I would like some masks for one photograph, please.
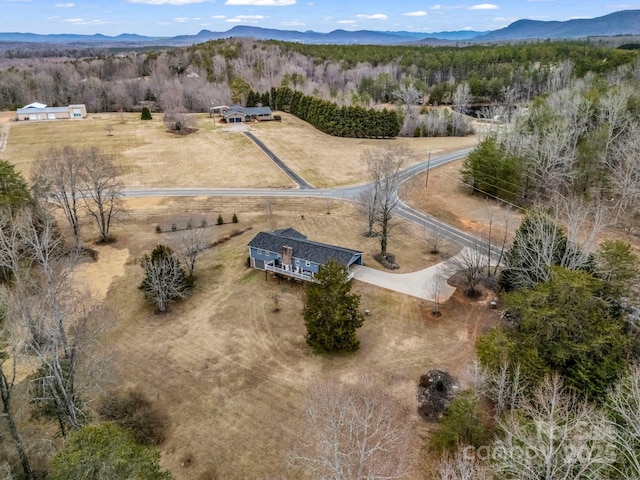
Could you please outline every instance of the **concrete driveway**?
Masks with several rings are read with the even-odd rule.
[[[451,274],[448,270],[446,261],[425,269],[410,273],[402,274],[396,274],[373,269],[365,266],[353,265],[350,268],[354,274],[354,278],[363,282],[433,302],[437,290],[439,290],[439,302],[444,302],[448,300],[455,291],[455,287],[450,286],[446,280]]]

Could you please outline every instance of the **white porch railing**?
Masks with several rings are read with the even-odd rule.
[[[301,273],[290,270],[287,270],[283,268],[274,266],[274,265],[270,263],[265,265],[265,270],[273,272],[279,274],[302,280],[309,281],[314,281],[313,276],[308,273]]]
[[[306,281],[315,281],[314,277],[309,273],[302,273],[274,266],[273,261],[265,264],[265,270],[290,277]],[[353,279],[355,274],[354,272],[349,272],[347,280]]]

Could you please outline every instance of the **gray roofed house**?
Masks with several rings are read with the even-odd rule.
[[[244,120],[249,121],[253,119],[260,121],[273,120],[272,111],[269,107],[242,107],[237,105],[231,107],[224,111],[222,111],[222,116],[226,119],[228,123],[232,123],[236,122],[240,115],[244,115]]]
[[[331,258],[345,266],[348,270],[351,265],[363,265],[363,252],[333,245],[326,244],[310,240],[303,234],[292,228],[287,228],[268,232],[260,232],[248,243],[251,266],[256,269],[268,271],[299,279],[311,281],[321,265],[326,264]]]

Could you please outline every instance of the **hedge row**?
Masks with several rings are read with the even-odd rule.
[[[269,105],[272,110],[279,110],[288,112],[309,123],[322,132],[335,136],[359,138],[392,138],[397,136],[401,127],[401,122],[396,112],[392,110],[365,109],[357,106],[346,106],[340,107],[334,103],[302,94],[287,87],[280,87],[261,94],[256,92],[250,92],[247,98],[247,107],[253,107],[259,103],[265,106]]]

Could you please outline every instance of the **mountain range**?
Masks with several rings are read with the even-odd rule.
[[[462,31],[427,33],[400,31],[393,32],[360,30],[356,31],[337,30],[327,33],[291,31],[247,26],[236,26],[225,32],[213,32],[205,29],[194,35],[184,35],[172,37],[150,37],[133,34],[122,34],[117,36],[62,34],[41,35],[32,33],[0,32],[0,42],[10,42],[119,45],[135,46],[152,45],[183,46],[218,39],[233,37],[248,37],[263,40],[275,40],[315,44],[372,44],[383,45],[406,44],[442,44],[463,42],[468,43],[480,43],[544,39],[571,39],[597,36],[640,35],[640,10],[626,10],[591,19],[577,19],[565,21],[547,21],[519,20],[504,28],[488,32]]]

